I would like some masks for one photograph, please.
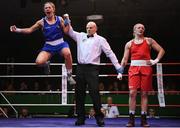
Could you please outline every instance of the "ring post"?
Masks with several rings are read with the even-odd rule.
[[[63,63],[62,68],[62,97],[61,95],[62,100],[61,98],[62,102],[60,102],[64,105],[68,104],[67,103],[67,73],[65,65]]]
[[[157,73],[157,78],[158,92],[158,99],[160,107],[165,107],[165,99],[164,95],[163,82],[163,78],[162,67],[162,63],[157,63],[156,67]]]

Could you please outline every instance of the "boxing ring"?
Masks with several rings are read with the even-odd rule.
[[[68,91],[67,77],[65,65],[61,63],[51,63],[51,66],[62,66],[62,71],[61,75],[23,75],[25,74],[17,75],[0,75],[0,79],[7,78],[31,78],[29,79],[36,78],[61,78],[62,90],[54,91],[0,91],[0,95],[6,103],[0,103],[0,110],[6,118],[0,118],[0,127],[74,127],[75,118],[67,118],[66,116],[62,116],[58,118],[56,116],[52,117],[44,118],[33,116],[35,117],[22,119],[18,118],[19,116],[19,110],[16,109],[19,107],[60,107],[58,108],[65,107],[71,107],[76,105],[68,100],[68,95],[73,95],[75,91]],[[155,95],[157,99],[157,104],[149,104],[149,107],[163,108],[162,110],[165,108],[180,109],[180,91],[165,91],[163,85],[164,85],[163,80],[164,77],[178,77],[180,76],[177,72],[173,73],[163,73],[163,66],[176,66],[180,65],[180,63],[158,63],[153,69],[157,72],[152,77],[156,77],[157,91],[153,91],[148,95]],[[59,101],[56,103],[15,103],[8,99],[7,94],[20,94],[24,95],[31,94],[43,94],[58,95]],[[180,127],[180,119],[177,117],[169,117],[163,116],[160,118],[149,118],[148,121],[151,127]],[[128,117],[120,114],[120,117],[111,119],[107,118],[105,120],[105,127],[124,127],[128,121]],[[99,91],[103,95],[128,95],[129,91]],[[35,66],[35,63],[0,63],[0,66],[6,66],[4,65],[15,66]],[[15,118],[9,118],[7,114],[3,111],[2,107],[9,107],[13,110],[15,114]],[[87,119],[84,127],[95,127],[96,125],[95,119]],[[170,95],[175,94],[177,97],[176,101],[174,101],[173,104],[169,104],[167,98],[166,98],[169,93]],[[98,76],[101,78],[112,78],[118,76],[115,74],[104,74]],[[128,108],[128,103],[122,103],[120,104],[116,103],[112,105],[115,105],[119,107],[124,107]],[[140,126],[140,119],[137,112],[136,125],[136,126]],[[100,66],[112,66],[112,63],[101,63]],[[85,106],[88,107],[92,107],[92,103],[86,103]],[[123,77],[127,77],[128,75],[124,73]],[[137,104],[138,108],[141,104]],[[74,63],[73,66],[77,66]],[[72,76],[75,77],[75,75]]]

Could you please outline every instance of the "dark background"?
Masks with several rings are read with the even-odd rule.
[[[103,22],[97,24],[99,28],[98,33],[103,36],[107,39],[111,47],[117,56],[118,60],[120,61],[122,57],[125,43],[132,38],[132,29],[133,25],[139,22],[143,23],[146,28],[146,36],[154,38],[167,52],[161,62],[179,62],[179,40],[180,32],[179,34],[180,22],[180,0],[65,0],[65,4],[62,0],[52,0],[56,6],[56,14],[62,16],[62,14],[67,13],[70,15],[74,29],[78,31],[85,31],[85,26],[87,22],[86,16],[92,14],[102,14],[104,18]],[[9,26],[14,24],[18,27],[29,27],[44,16],[43,9],[43,5],[47,0],[4,0],[0,2],[0,35],[1,39],[0,52],[0,62],[7,62],[7,58],[12,57],[14,58],[14,62],[34,62],[39,51],[42,47],[44,43],[42,34],[41,30],[37,30],[37,31],[29,35],[13,33],[9,32]],[[74,62],[76,62],[76,46],[73,40],[67,37],[65,37],[69,42],[73,57]],[[103,54],[101,62],[111,62]],[[55,56],[52,61],[57,62],[63,62],[63,58],[59,61],[59,57]]]

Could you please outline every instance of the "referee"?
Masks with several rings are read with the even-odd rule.
[[[82,32],[80,33],[73,30],[72,26],[70,26],[68,34],[72,38],[76,41],[77,45],[77,54],[78,62],[76,76],[77,84],[75,88],[76,103],[77,115],[77,120],[74,125],[84,125],[85,123],[85,103],[86,87],[88,86],[89,93],[92,99],[93,104],[96,115],[95,116],[97,125],[100,126],[104,126],[104,116],[101,111],[101,103],[98,86],[99,80],[99,72],[100,56],[102,52],[103,51],[106,55],[106,56],[110,58],[111,61],[115,67],[118,73],[117,79],[122,79],[123,67],[121,67],[115,55],[111,49],[110,46],[106,40],[106,39],[96,33],[97,29],[96,23],[92,22],[88,22],[86,26],[87,33]]]

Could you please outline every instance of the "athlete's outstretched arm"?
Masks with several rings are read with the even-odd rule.
[[[29,34],[42,27],[42,20],[40,20],[35,23],[35,24],[28,28],[17,28],[16,25],[10,26],[10,31],[13,32],[27,34]]]

